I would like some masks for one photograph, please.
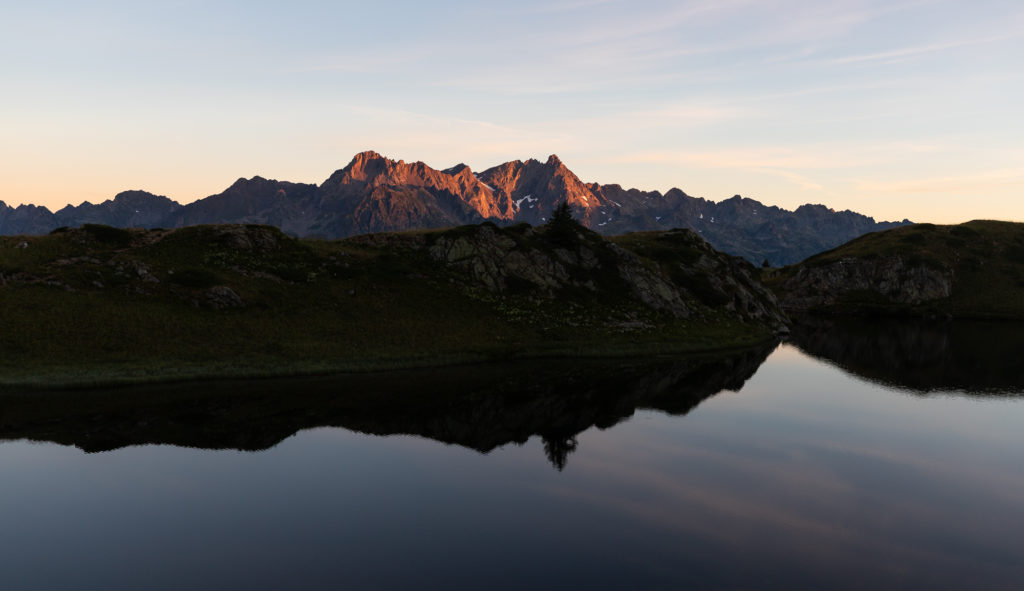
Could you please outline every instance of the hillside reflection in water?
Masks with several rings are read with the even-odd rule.
[[[1012,395],[1024,391],[1024,323],[1001,321],[935,321],[920,319],[819,317],[808,316],[796,319],[792,340],[807,354],[832,363],[844,370],[880,384],[924,394],[946,391],[961,391],[966,394]]]
[[[1016,525],[1024,521],[1024,454],[1018,441],[1024,418],[1020,384],[1003,383],[997,396],[974,396],[960,384],[955,395],[911,396],[888,387],[916,388],[917,378],[903,386],[887,378],[885,389],[837,369],[851,360],[819,362],[790,344],[727,358],[655,363],[617,362],[514,365],[345,378],[223,384],[212,392],[191,387],[2,397],[0,437],[18,440],[0,444],[0,534],[6,588],[347,587],[365,589],[423,588],[785,588],[1016,589],[1024,573],[1024,543]]]

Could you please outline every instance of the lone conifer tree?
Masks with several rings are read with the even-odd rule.
[[[572,242],[577,229],[579,228],[579,223],[574,219],[571,208],[567,201],[559,202],[552,212],[547,224],[548,230],[548,235],[551,240],[558,243],[562,243],[567,245]]]
[[[571,226],[575,224],[571,208],[566,199],[557,204],[552,212],[549,222],[552,226],[563,225]]]

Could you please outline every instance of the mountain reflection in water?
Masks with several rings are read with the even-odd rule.
[[[376,435],[411,434],[466,447],[485,453],[512,442],[524,443],[532,436],[541,436],[544,450],[551,464],[561,471],[577,445],[576,435],[593,426],[604,429],[631,417],[638,408],[683,416],[702,401],[722,390],[738,391],[775,348],[774,344],[728,355],[698,356],[668,360],[572,360],[536,361],[311,378],[175,384],[90,391],[36,392],[2,395],[0,410],[0,439],[28,439],[76,446],[87,452],[102,452],[133,445],[162,444],[208,449],[267,450],[303,429],[331,426]]]
[[[1024,394],[1024,364],[1021,360],[1024,349],[1024,322],[988,321],[939,321],[919,319],[881,318],[853,318],[806,316],[796,318],[791,340],[808,355],[830,362],[847,372],[876,383],[921,394],[956,391],[974,396]]]
[[[0,438],[18,439],[0,444],[0,561],[4,590],[241,588],[472,589],[895,589],[904,590],[1019,589],[1024,576],[1024,449],[1020,444],[1024,398],[1009,356],[984,357],[1011,345],[1001,331],[925,325],[876,333],[819,324],[817,330],[795,330],[796,343],[829,361],[821,363],[790,344],[723,356],[664,360],[550,361],[288,380],[169,385],[108,390],[0,394]],[[954,396],[906,396],[876,382],[920,392],[957,389]],[[958,334],[989,335],[989,344],[968,345]],[[987,386],[980,397],[970,385],[971,367]]]

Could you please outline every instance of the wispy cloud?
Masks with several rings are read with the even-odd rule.
[[[838,152],[834,149],[821,147],[812,147],[805,149],[771,148],[726,149],[695,151],[659,151],[639,152],[625,155],[615,160],[628,163],[668,163],[692,165],[704,168],[741,168],[754,170],[773,169],[793,170],[798,169],[839,169],[864,164],[870,161],[881,160],[885,156],[870,157],[853,155],[847,151]]]
[[[951,42],[927,44],[900,48],[887,51],[841,57],[828,61],[834,65],[881,61],[890,61],[969,46],[997,42],[1024,36],[1024,31],[1016,33],[953,41]]]
[[[1024,168],[1004,168],[968,174],[930,177],[889,181],[864,180],[857,183],[857,190],[879,193],[912,194],[932,194],[943,193],[980,194],[990,190],[1014,187],[1024,187]]]
[[[824,186],[818,183],[806,176],[791,171],[778,169],[766,168],[755,169],[756,170],[768,174],[774,175],[789,181],[798,186],[803,190],[823,190]]]
[[[675,5],[668,9],[639,11],[629,10],[620,15],[616,21],[603,20],[590,26],[582,27],[563,36],[558,40],[564,45],[597,45],[625,39],[643,37],[678,28],[684,25],[698,26],[704,21],[712,19],[720,20],[734,14],[743,7],[754,4],[754,0],[720,0],[716,2],[692,2]]]

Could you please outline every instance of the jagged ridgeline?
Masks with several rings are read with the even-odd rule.
[[[1003,318],[1024,319],[1024,223],[979,220],[958,225],[944,226],[921,224],[871,234],[787,268],[771,272],[768,281],[778,294],[784,306],[790,309],[830,312],[871,313],[964,318]]]
[[[768,339],[787,322],[750,262],[715,251],[697,235],[685,230],[625,235],[609,240],[569,220],[536,228],[523,224],[503,228],[489,223],[436,231],[369,234],[337,241],[298,240],[269,225],[201,225],[172,230],[128,230],[93,224],[35,237],[0,237],[0,351],[0,369],[6,382],[72,383],[217,375],[255,375],[380,368],[476,360],[561,355],[622,355],[703,350],[753,344]]]
[[[905,224],[910,222],[880,222],[850,211],[835,212],[821,205],[805,205],[792,212],[737,196],[718,203],[691,196],[676,188],[667,192],[627,190],[616,184],[584,183],[554,154],[543,162],[534,159],[511,161],[475,174],[465,163],[440,171],[419,162],[394,161],[374,152],[363,152],[319,185],[287,182],[256,177],[238,180],[223,192],[183,206],[167,198],[140,191],[128,191],[100,204],[70,205],[54,213],[43,207],[25,205],[14,208],[0,202],[0,235],[43,234],[62,226],[75,227],[88,223],[144,228],[173,228],[199,224],[250,223],[273,225],[296,237],[340,238],[364,233],[441,228],[490,221],[502,226],[524,222],[540,226],[558,203],[567,202],[583,225],[604,235],[686,228],[696,231],[718,249],[745,258],[758,265],[765,261],[776,266],[793,263],[866,233]]]

